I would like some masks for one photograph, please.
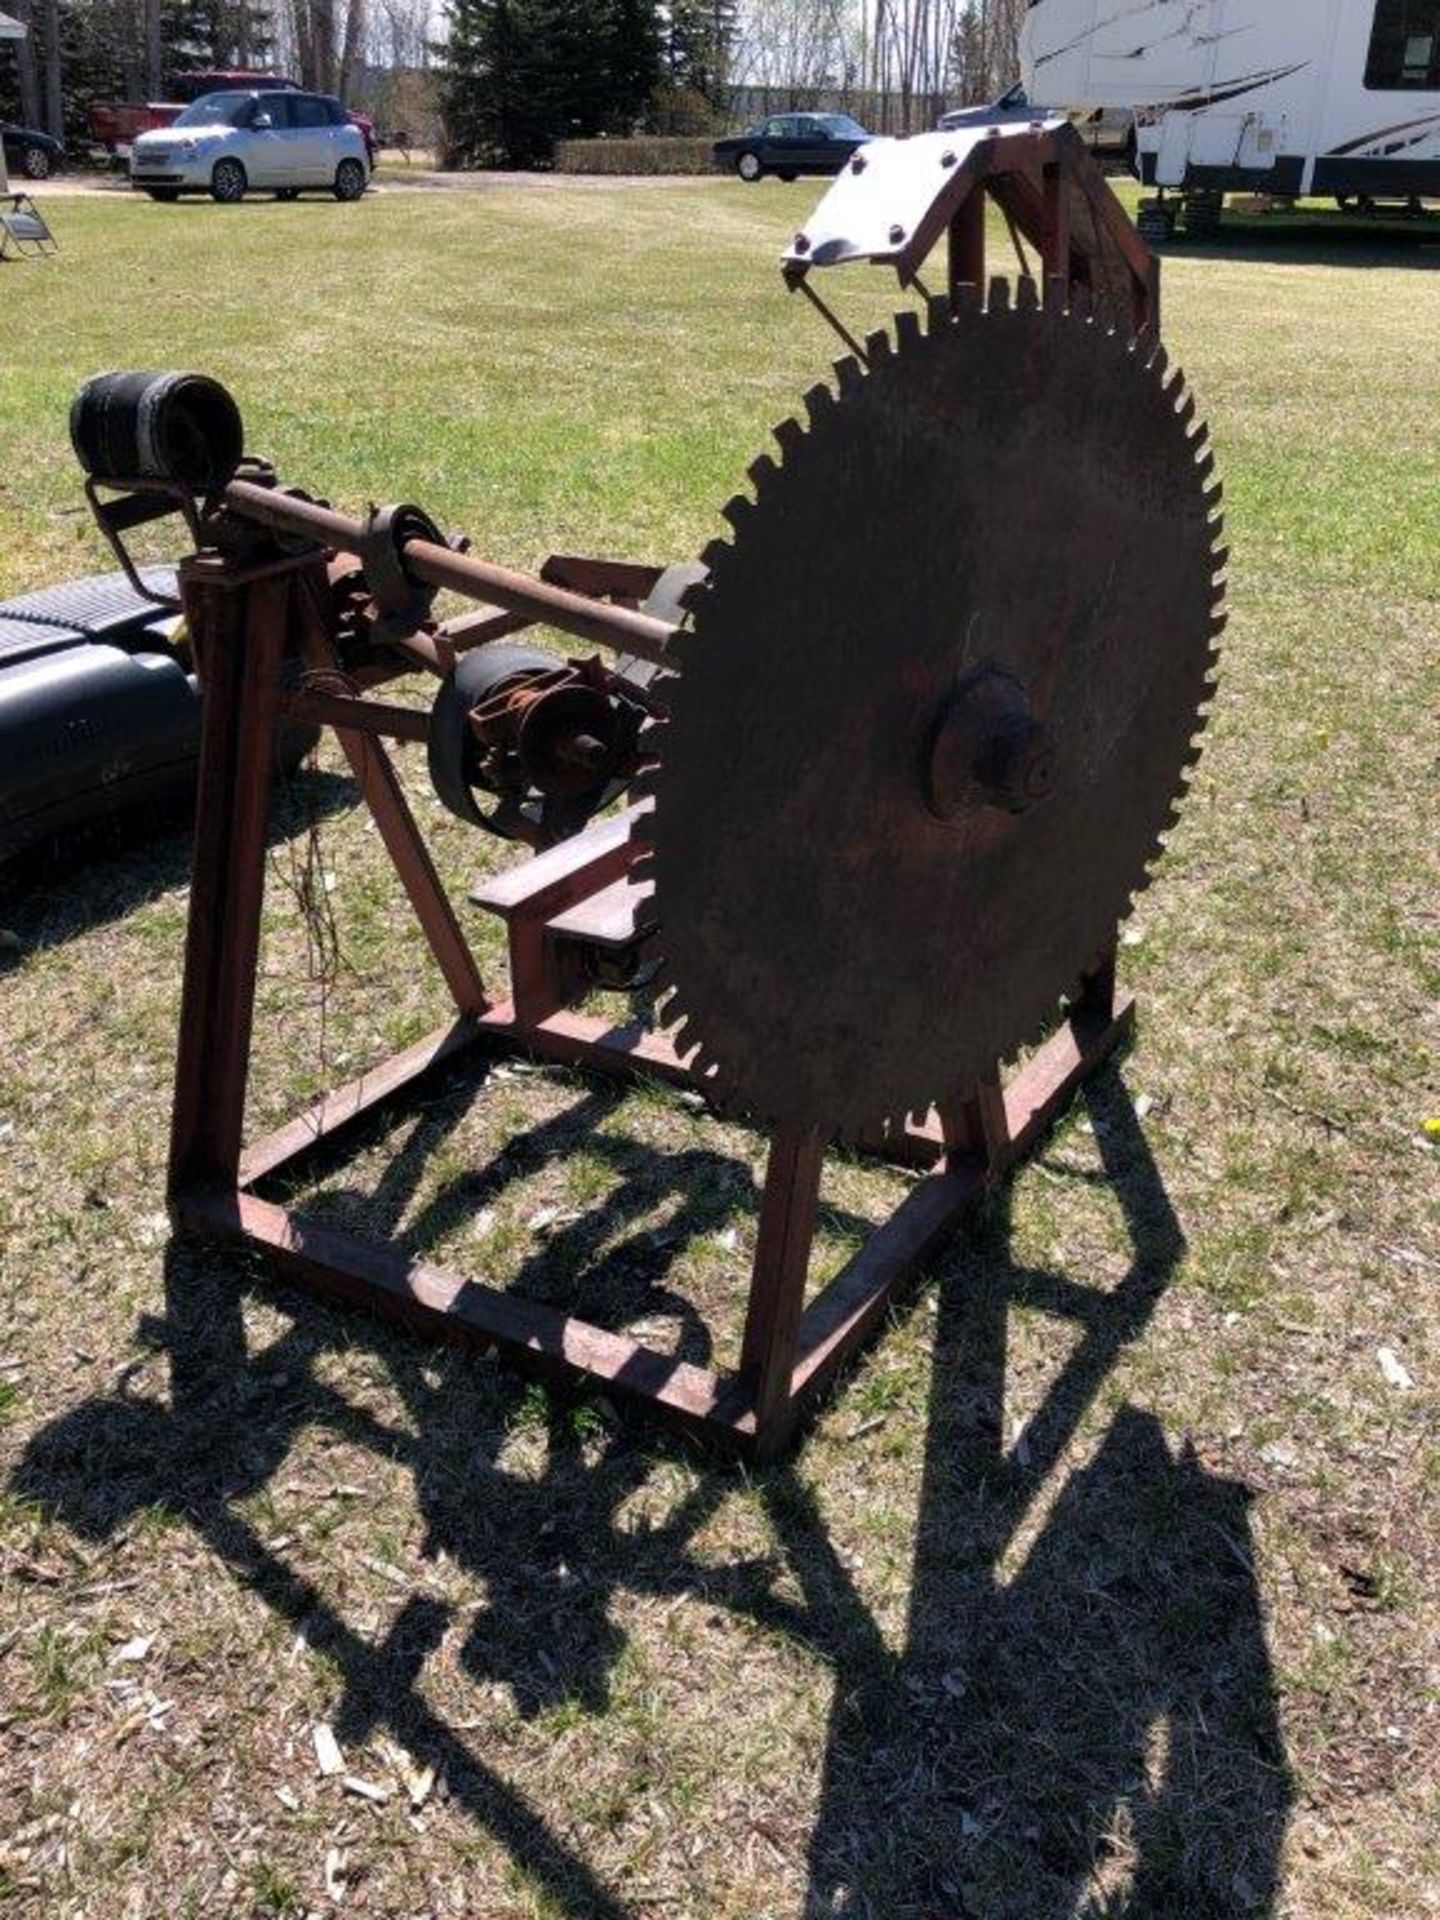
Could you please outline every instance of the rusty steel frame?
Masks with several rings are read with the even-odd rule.
[[[506,1049],[607,1075],[643,1074],[690,1085],[688,1066],[664,1035],[586,1015],[573,1008],[576,986],[545,930],[551,921],[625,877],[632,858],[627,819],[614,817],[487,883],[487,899],[508,921],[511,995],[492,1000],[386,754],[384,736],[414,737],[412,724],[382,702],[288,687],[286,662],[316,663],[315,610],[326,573],[318,548],[251,566],[207,552],[181,564],[181,584],[205,691],[197,816],[167,1198],[177,1231],[253,1249],[296,1285],[362,1306],[433,1337],[499,1351],[514,1364],[552,1382],[587,1383],[642,1405],[728,1454],[770,1460],[785,1446],[803,1415],[985,1188],[1003,1177],[1130,1030],[1133,1002],[1115,992],[1113,954],[1103,956],[1065,1020],[1010,1084],[968,1089],[900,1137],[876,1138],[867,1149],[926,1174],[815,1300],[804,1297],[826,1141],[821,1133],[780,1130],[771,1138],[738,1372],[714,1374],[616,1333],[308,1218],[265,1197],[258,1189],[383,1106],[415,1092],[439,1067],[483,1066]],[[331,1091],[283,1127],[246,1147],[244,1131],[264,893],[271,762],[278,725],[299,711],[335,728],[455,1005],[455,1017],[428,1038]],[[639,597],[654,573],[567,559],[553,563],[567,600],[587,590]],[[562,617],[611,634],[618,609],[593,600],[587,609],[561,605]],[[555,603],[518,575],[534,617],[553,618]],[[467,561],[468,590],[492,594],[494,570]],[[262,517],[273,527],[305,505],[275,497]]]
[[[982,140],[945,176],[923,218],[901,243],[871,257],[876,264],[892,267],[903,287],[921,285],[921,275],[936,248],[944,242],[947,291],[952,301],[962,305],[967,292],[983,294],[988,278],[985,230],[986,200],[992,200],[1013,229],[1037,249],[1045,298],[1058,286],[1067,296],[1089,285],[1094,248],[1074,227],[1072,210],[1079,195],[1093,224],[1093,237],[1112,248],[1127,273],[1131,330],[1160,338],[1160,263],[1138,233],[1074,126],[1035,127],[1019,132],[1007,129],[1005,137]],[[787,255],[783,274],[789,286],[804,291],[825,313],[852,351],[864,354],[812,288],[813,262]]]

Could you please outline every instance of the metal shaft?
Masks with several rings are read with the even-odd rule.
[[[417,579],[505,609],[617,652],[628,652],[653,663],[664,660],[674,625],[628,608],[608,604],[419,538],[405,542],[401,556],[405,568]],[[233,480],[225,490],[225,503],[238,515],[292,535],[316,538],[337,549],[363,553],[367,527],[363,521],[244,480]]]

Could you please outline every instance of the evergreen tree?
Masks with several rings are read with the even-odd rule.
[[[442,54],[441,96],[447,161],[452,165],[536,167],[549,163],[558,139],[629,132],[641,120],[660,73],[658,28],[652,0],[448,0],[450,35]]]
[[[716,108],[724,107],[731,51],[738,29],[738,0],[669,0],[664,10],[664,53],[665,85],[672,91],[700,96]]]

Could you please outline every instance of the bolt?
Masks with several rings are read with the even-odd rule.
[[[957,162],[957,154],[953,151],[948,150],[941,156],[940,163],[943,168],[952,168]]]
[[[891,244],[898,245],[905,239],[905,228],[898,223],[892,225],[889,230],[889,240]]]
[[[799,255],[805,255],[810,249],[810,241],[807,235],[802,231],[795,235],[792,245],[792,251]]]
[[[863,155],[857,154],[852,158],[851,165],[851,171],[855,174],[860,174],[865,171],[867,163]]]
[[[562,739],[557,745],[556,754],[561,763],[588,770],[597,770],[604,766],[609,757],[609,750],[603,742],[594,736],[586,733],[580,733],[567,740]]]

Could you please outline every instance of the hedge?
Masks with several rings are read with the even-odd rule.
[[[709,173],[713,168],[710,137],[681,136],[640,136],[597,139],[569,140],[558,142],[555,153],[556,171],[575,174],[647,174],[652,175]]]

